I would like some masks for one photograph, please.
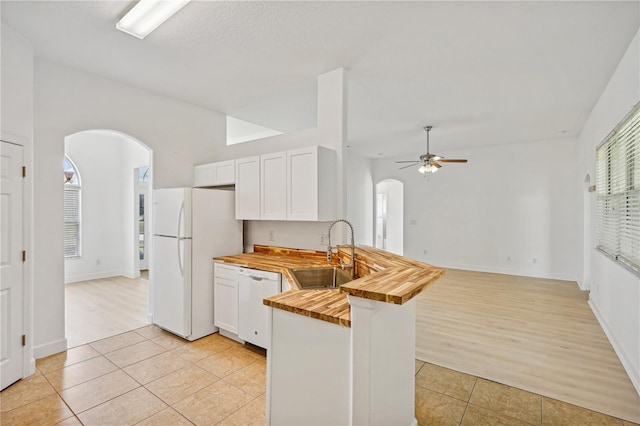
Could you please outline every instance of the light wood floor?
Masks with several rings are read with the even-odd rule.
[[[148,280],[143,278],[131,279],[124,277],[111,277],[102,279],[72,283],[65,285],[65,309],[66,315],[65,322],[68,347],[74,347],[135,329],[147,325],[147,318],[149,291],[149,285]]]
[[[638,423],[640,419],[640,398],[595,317],[587,304],[588,294],[579,290],[577,284],[572,282],[453,270],[447,270],[445,276],[417,297],[417,358],[438,365],[502,383]]]

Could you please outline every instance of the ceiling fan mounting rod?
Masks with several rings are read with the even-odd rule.
[[[423,128],[427,133],[427,152],[426,157],[428,158],[430,153],[429,144],[429,136],[430,130],[434,127],[430,125],[428,125],[423,127]]]

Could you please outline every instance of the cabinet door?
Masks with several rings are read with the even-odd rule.
[[[236,219],[243,220],[255,220],[260,219],[260,160],[258,156],[236,160],[235,164],[236,182],[235,192],[236,200]]]
[[[317,147],[312,147],[291,151],[287,151],[287,220],[318,220],[318,172]]]
[[[225,161],[213,163],[213,185],[230,185],[235,183],[235,160],[228,160],[230,161]]]
[[[235,334],[238,334],[238,295],[237,280],[222,278],[216,275],[214,286],[214,322],[215,326]]]
[[[261,156],[260,159],[260,166],[261,178],[260,182],[261,188],[261,201],[260,218],[271,220],[284,220],[288,217],[286,216],[287,184],[287,175],[286,171],[287,167],[287,154],[285,151]]]
[[[193,187],[205,187],[213,185],[214,179],[214,163],[207,164],[199,165],[194,167],[194,182]]]

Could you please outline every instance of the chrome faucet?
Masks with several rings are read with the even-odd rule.
[[[344,222],[349,226],[351,233],[351,262],[346,265],[340,257],[340,265],[342,269],[351,269],[351,276],[354,280],[356,278],[355,259],[354,231],[351,223],[345,219],[338,219],[331,223],[328,229],[328,237],[327,260],[330,262],[332,258],[331,233],[332,228],[336,223],[340,222]]]

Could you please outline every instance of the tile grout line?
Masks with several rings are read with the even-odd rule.
[[[475,389],[478,379],[478,377],[476,376],[472,376],[475,378],[473,386],[471,391],[469,394],[468,400],[467,400],[463,414],[460,420],[459,426],[460,425],[462,425],[462,421],[463,422],[470,403],[471,397]]]
[[[83,424],[80,420],[75,412],[69,405],[59,392],[51,383],[47,377],[36,367],[36,368],[47,382],[53,389],[56,394],[60,400],[64,403],[72,414],[72,416],[65,419],[63,419],[63,421],[68,419],[72,417],[76,418],[81,424]]]
[[[134,343],[109,352],[103,353],[89,344],[94,342],[86,343],[100,355],[79,362],[59,369],[63,369],[73,365],[99,357],[103,357],[108,362],[112,364],[116,369],[70,387],[59,391],[50,383],[48,378],[41,372],[43,376],[52,387],[59,397],[71,411],[76,419],[82,424],[83,424],[79,417],[79,415],[115,399],[145,386],[130,375],[122,368],[106,357],[106,354],[130,347],[138,343],[143,343],[141,342]],[[140,386],[135,387],[135,388],[108,399],[94,406],[90,407],[85,410],[76,413],[69,405],[60,393],[62,391],[87,383],[92,380],[100,378],[119,370],[127,376]],[[130,331],[122,333],[103,339],[97,341],[103,340],[130,332],[133,332],[148,341],[149,339],[135,332],[135,329]],[[143,359],[145,360],[151,358],[151,357]]]

